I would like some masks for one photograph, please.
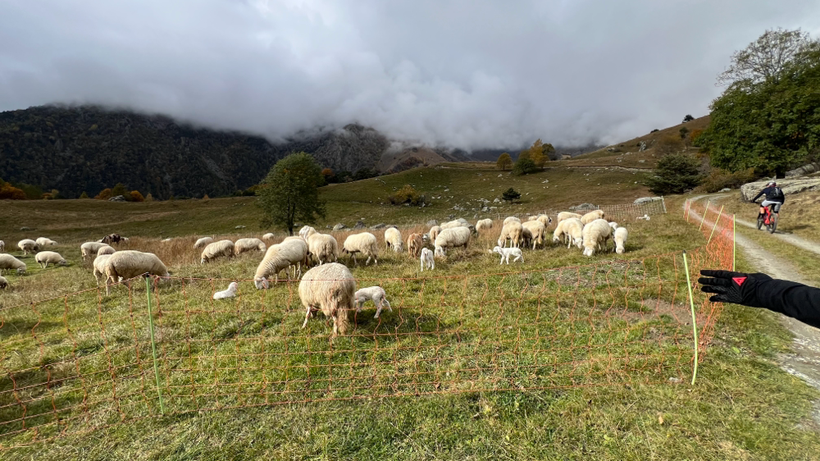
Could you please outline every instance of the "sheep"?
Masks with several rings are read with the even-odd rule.
[[[5,270],[15,269],[20,276],[26,272],[26,264],[9,254],[0,254],[0,274]]]
[[[275,239],[275,235],[272,233],[267,233],[262,236],[262,240],[268,240],[270,241]]]
[[[532,241],[532,249],[536,249],[536,245],[542,245],[544,241],[545,231],[546,233],[546,228],[545,224],[541,221],[537,220],[533,220],[522,223],[522,227],[527,230],[531,233]]]
[[[104,255],[109,255],[115,253],[116,251],[114,248],[108,245],[103,245],[97,252],[97,256]]]
[[[651,219],[649,215],[647,214],[643,215],[645,216],[640,217],[636,217],[636,220],[644,220],[649,221]]]
[[[279,244],[291,245],[297,248],[302,255],[302,260],[294,263],[291,267],[294,278],[301,277],[301,269],[302,265],[307,266],[309,263],[309,246],[306,240],[299,236],[288,236]]]
[[[213,295],[213,299],[215,300],[232,298],[235,297],[238,287],[237,282],[231,282],[226,290],[217,292]]]
[[[59,253],[48,251],[43,251],[38,253],[35,257],[35,261],[43,268],[47,268],[49,264],[53,264],[63,266],[67,265],[66,261]]]
[[[222,241],[213,242],[207,245],[201,253],[200,264],[204,264],[222,256],[232,258],[234,254],[234,243],[230,240],[220,240]]]
[[[93,274],[95,278],[97,286],[99,286],[101,278],[105,275],[105,266],[107,262],[111,255],[110,254],[106,254],[100,255],[99,253],[93,262]]]
[[[19,249],[23,251],[24,255],[26,255],[29,253],[35,253],[39,251],[40,247],[34,240],[28,239],[24,239],[19,241],[17,245]]]
[[[522,252],[520,248],[503,248],[499,246],[495,246],[491,252],[498,253],[501,257],[500,264],[503,264],[505,260],[509,266],[509,257],[514,255],[514,262],[521,260],[522,264],[524,261]]]
[[[99,249],[110,245],[98,242],[86,242],[81,245],[81,249],[82,259],[85,261],[88,257],[92,257],[96,256]]]
[[[624,227],[620,227],[615,230],[613,238],[615,243],[615,249],[616,253],[621,254],[625,253],[625,244],[627,240],[628,234],[628,230]]]
[[[1,276],[0,277],[0,289],[6,289],[8,286],[8,282],[6,278]]]
[[[432,226],[428,232],[428,234],[429,240],[434,242],[440,232],[441,232],[442,228],[439,226]]]
[[[502,247],[506,246],[506,240],[510,239],[511,243],[511,247],[518,247],[522,239],[523,227],[521,223],[517,221],[508,221],[502,228],[497,244]]]
[[[455,227],[457,228],[444,229],[441,231],[435,240],[434,244],[436,256],[442,257],[446,256],[444,249],[451,247],[462,247],[466,248],[470,240],[472,233],[470,229],[465,227]]]
[[[333,337],[347,333],[349,325],[349,312],[354,308],[356,285],[354,278],[347,267],[338,263],[330,263],[315,267],[307,271],[301,281],[298,290],[301,302],[306,311],[305,320],[301,328],[305,327],[313,309],[320,309],[325,316],[333,319]]]
[[[337,241],[332,235],[319,233],[312,227],[305,226],[300,232],[300,236],[304,232],[303,236],[307,242],[309,255],[314,257],[320,265],[324,263],[335,262],[338,260],[338,245]]]
[[[582,221],[584,225],[588,224],[595,220],[599,219],[603,219],[605,214],[603,210],[594,210],[588,213],[587,213],[581,217],[581,221]]]
[[[386,305],[388,311],[392,312],[392,308],[388,300],[387,301],[385,290],[379,286],[374,286],[365,288],[357,290],[354,294],[357,315],[360,312],[363,305],[367,300],[372,300],[376,306],[377,310],[374,319],[378,319],[382,310]]]
[[[540,222],[544,225],[545,229],[552,223],[552,218],[545,214],[539,214],[535,220]]]
[[[257,250],[264,253],[267,249],[266,244],[257,238],[243,238],[237,240],[234,244],[234,254],[238,255],[243,253]]]
[[[617,229],[618,229],[618,223],[616,222],[609,222],[609,226],[611,227],[613,231]]]
[[[504,226],[511,222],[516,222],[520,224],[521,224],[521,220],[517,217],[513,216],[510,216],[505,218],[502,225]]]
[[[392,248],[394,252],[403,252],[403,246],[402,237],[400,231],[396,228],[392,227],[384,230],[384,238],[387,248],[390,249]]]
[[[567,248],[570,248],[574,243],[579,249],[582,248],[583,236],[583,224],[579,218],[569,218],[558,223],[553,235],[553,241],[557,242],[562,239],[567,243]]]
[[[482,232],[490,229],[493,227],[493,223],[491,219],[481,219],[476,222],[475,228],[477,232]]]
[[[468,227],[469,223],[465,220],[462,218],[458,218],[458,219],[444,223],[439,226],[442,230],[444,229],[460,227]]]
[[[352,255],[355,264],[357,266],[356,253],[360,252],[364,255],[368,255],[365,265],[367,265],[372,257],[376,266],[378,263],[377,258],[378,250],[377,241],[375,236],[368,232],[362,232],[364,233],[355,234],[348,236],[343,245],[343,252]]]
[[[211,237],[202,237],[204,238],[200,238],[194,243],[193,248],[196,249],[202,248],[208,245],[209,244],[214,242],[214,239]]]
[[[113,244],[117,244],[123,241],[127,242],[128,239],[123,237],[118,234],[114,233],[107,235],[104,237],[98,242],[103,243],[110,245]]]
[[[0,241],[0,252],[4,252],[5,250],[5,242],[1,240]]]
[[[522,247],[526,247],[530,246],[533,242],[533,237],[532,232],[527,228],[522,226],[524,225],[522,223],[521,244]]]
[[[56,246],[57,242],[47,238],[43,237],[40,237],[36,239],[36,243],[42,248],[48,246]]]
[[[561,222],[567,219],[573,218],[577,218],[579,219],[583,216],[577,213],[567,212],[559,212],[556,218],[556,224]]]
[[[289,241],[284,241],[280,244],[273,245],[268,248],[264,257],[258,266],[254,276],[254,282],[257,289],[269,289],[269,284],[268,279],[272,274],[275,279],[275,283],[278,283],[278,276],[279,272],[291,266],[300,264],[304,261],[307,251],[307,247],[301,245],[293,239]]]
[[[435,270],[435,260],[433,251],[427,248],[422,248],[420,255],[421,270],[422,272],[426,266],[429,270]]]
[[[422,235],[417,233],[413,233],[408,237],[407,242],[408,251],[411,257],[415,258],[419,256],[423,251],[424,247],[424,243]]]
[[[584,249],[583,254],[588,257],[593,256],[596,250],[606,250],[606,243],[611,236],[612,229],[604,219],[597,219],[584,226],[583,231],[583,245]]]
[[[116,283],[121,280],[127,280],[141,275],[147,273],[153,275],[164,277],[171,276],[166,267],[158,257],[152,253],[146,253],[133,250],[117,251],[108,257],[104,265],[106,277],[106,294],[108,296],[111,282]]]

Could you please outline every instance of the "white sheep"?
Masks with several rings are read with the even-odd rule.
[[[470,225],[469,224],[466,220],[462,218],[458,218],[458,219],[444,223],[439,226],[442,230],[444,229],[460,227],[467,227]]]
[[[520,248],[503,248],[499,246],[495,246],[492,251],[493,252],[501,255],[500,265],[506,262],[509,266],[509,260],[510,256],[514,256],[513,262],[519,261],[524,262],[522,252]]]
[[[417,233],[411,233],[407,240],[407,245],[408,251],[411,257],[415,258],[420,255],[424,248],[424,239],[422,235]]]
[[[301,245],[295,240],[286,240],[281,243],[270,246],[267,250],[265,256],[258,266],[254,278],[254,282],[257,289],[265,289],[269,288],[268,278],[273,275],[277,284],[278,282],[278,276],[279,272],[293,265],[301,265],[305,258],[307,253],[307,247]],[[287,271],[286,274],[289,278]]]
[[[294,278],[300,278],[302,273],[301,268],[303,265],[307,267],[309,263],[309,246],[306,240],[299,236],[288,236],[280,244],[292,245],[299,248],[298,250],[303,256],[302,260],[292,265],[291,266],[292,274]]]
[[[649,221],[651,219],[649,215],[647,214],[643,215],[645,216],[640,217],[636,217],[636,220],[644,220]]]
[[[478,232],[482,232],[493,228],[493,222],[491,219],[487,218],[488,219],[482,219],[477,221],[475,227],[476,231]]]
[[[246,252],[257,251],[264,253],[267,248],[266,244],[261,240],[257,238],[243,238],[237,240],[234,244],[234,254],[239,255]]]
[[[531,233],[532,243],[532,249],[536,249],[536,245],[543,245],[546,231],[546,226],[542,221],[538,220],[533,220],[522,223],[523,228]]]
[[[570,248],[574,244],[579,248],[582,248],[583,238],[583,230],[584,226],[579,218],[568,218],[558,223],[554,232],[553,237],[554,242],[561,240],[567,243],[567,248]]]
[[[209,244],[214,242],[214,239],[211,237],[204,237],[197,239],[193,246],[194,250],[195,249],[203,248]]]
[[[300,282],[298,292],[303,306],[306,310],[305,320],[301,328],[305,327],[313,309],[321,310],[327,318],[333,318],[333,337],[347,332],[349,325],[349,312],[354,309],[356,283],[352,275],[347,267],[338,263],[328,263],[308,270]]]
[[[434,252],[427,248],[422,248],[419,258],[420,258],[421,269],[422,273],[425,267],[429,270],[435,270],[435,263]]]
[[[442,229],[441,227],[436,225],[431,227],[427,234],[428,236],[430,241],[434,242],[438,235],[441,231]]]
[[[4,252],[5,250],[5,242],[1,240],[0,241],[0,252]]]
[[[613,231],[617,229],[618,227],[618,223],[616,222],[609,222],[609,226],[611,227]]]
[[[615,243],[615,249],[616,253],[621,254],[625,253],[625,244],[627,240],[628,234],[628,230],[624,227],[620,227],[615,230],[613,238]]]
[[[510,216],[505,218],[502,224],[502,226],[504,226],[511,222],[516,222],[520,224],[521,222],[520,218],[514,216]]]
[[[213,300],[226,299],[235,297],[237,292],[238,286],[237,282],[231,282],[226,290],[216,292],[213,296]]]
[[[397,253],[403,251],[403,243],[401,234],[399,230],[394,227],[390,227],[384,231],[384,238],[387,248],[392,250]]]
[[[105,247],[110,245],[104,243],[98,242],[86,242],[81,245],[81,249],[82,259],[85,261],[88,257],[92,257],[96,256],[100,248]]]
[[[517,221],[508,221],[502,228],[498,241],[498,246],[505,247],[506,245],[506,240],[509,239],[511,247],[519,247],[521,241],[523,236],[523,227],[521,223]]]
[[[263,241],[264,240],[273,240],[275,239],[275,235],[272,233],[267,233],[262,236]]]
[[[8,282],[6,278],[2,276],[0,276],[0,289],[6,289],[8,286]]]
[[[332,235],[319,233],[312,227],[306,226],[299,232],[307,242],[309,255],[315,258],[319,265],[330,262],[336,262],[338,259],[338,242]]]
[[[381,312],[386,305],[388,311],[392,312],[392,308],[388,300],[387,301],[385,290],[379,286],[373,286],[360,289],[355,292],[354,296],[356,304],[356,312],[359,313],[364,303],[369,300],[373,301],[377,308],[376,313],[374,317],[375,319],[379,318]]]
[[[234,253],[234,243],[230,240],[226,239],[208,244],[201,253],[200,263],[204,264],[220,257],[233,257]]]
[[[106,294],[109,294],[110,283],[116,283],[122,280],[127,280],[141,275],[146,273],[153,275],[164,277],[171,276],[166,267],[158,257],[152,253],[148,253],[132,250],[123,250],[110,255],[104,265],[106,277]]]
[[[556,223],[559,223],[567,219],[574,218],[580,219],[583,216],[579,214],[571,212],[559,212],[556,218]]]
[[[378,262],[377,260],[378,248],[376,237],[372,234],[367,232],[357,234],[353,234],[347,237],[343,245],[343,252],[346,254],[351,254],[354,260],[354,264],[357,265],[356,254],[360,252],[368,257],[365,264],[366,266],[372,258],[377,266]]]
[[[434,243],[435,251],[435,255],[439,257],[446,257],[445,248],[463,247],[466,249],[471,237],[472,233],[470,229],[466,227],[454,227],[456,228],[443,229],[438,235]]]
[[[97,255],[98,257],[102,255],[109,255],[115,253],[116,251],[114,248],[108,245],[104,245],[97,250]]]
[[[545,229],[552,223],[552,218],[545,214],[539,214],[536,219],[536,220],[540,222],[544,225]]]
[[[111,255],[109,254],[105,254],[101,255],[99,253],[93,262],[93,273],[98,287],[99,286],[101,279],[106,275],[105,266]]]
[[[612,230],[607,221],[603,219],[597,219],[584,226],[583,231],[583,245],[584,249],[583,254],[588,257],[593,256],[596,250],[605,251],[607,242],[611,236]]]
[[[581,220],[584,225],[588,224],[598,219],[603,219],[605,214],[603,210],[594,210],[587,213],[581,217]]]
[[[16,270],[18,274],[24,274],[26,271],[26,264],[9,254],[0,254],[0,275],[5,270]]]
[[[19,241],[17,245],[19,249],[23,251],[24,255],[26,255],[29,253],[35,253],[39,251],[40,247],[34,240],[28,239],[24,239]]]
[[[50,251],[43,251],[36,254],[35,260],[43,269],[47,268],[49,264],[51,264],[63,266],[67,265],[67,261],[58,253]]]
[[[46,247],[47,246],[56,246],[57,242],[47,238],[43,237],[40,237],[35,240],[38,245],[42,248]]]

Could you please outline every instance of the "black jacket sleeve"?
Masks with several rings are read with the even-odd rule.
[[[765,189],[760,192],[752,199],[751,198],[751,202],[754,202],[766,192],[766,189]]]
[[[762,281],[756,288],[756,295],[759,305],[753,307],[763,307],[783,314],[820,329],[820,289],[789,281],[773,279],[766,281]]]

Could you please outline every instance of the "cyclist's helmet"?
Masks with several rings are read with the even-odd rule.
[[[774,181],[770,181],[767,185],[767,187],[773,187],[777,186],[776,182]]]

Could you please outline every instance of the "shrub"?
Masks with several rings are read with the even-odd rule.
[[[538,169],[534,161],[529,158],[529,153],[521,159],[521,157],[516,161],[512,171],[512,175],[519,176],[531,173],[536,172]]]
[[[699,171],[700,165],[700,161],[695,157],[685,154],[671,154],[665,156],[659,160],[657,167],[653,175],[649,177],[647,184],[652,192],[658,194],[680,194],[687,190],[692,189],[697,186],[702,182],[703,178]]]
[[[146,197],[145,195],[145,201],[147,202],[151,202],[155,200],[150,192]]]
[[[709,174],[698,189],[708,193],[712,193],[717,192],[724,188],[737,188],[744,184],[754,181],[757,177],[753,168],[732,173],[726,170],[717,168],[713,168]]]
[[[89,198],[88,194],[84,191],[83,191],[79,198],[82,199],[87,199]]]
[[[498,157],[497,163],[497,168],[504,171],[512,167],[513,163],[512,159],[509,153],[505,152]]]
[[[503,200],[511,202],[520,198],[521,194],[513,189],[511,186],[510,188],[503,192],[502,194],[502,198]]]
[[[423,204],[426,198],[422,195],[409,184],[404,186],[389,197],[390,203],[394,205],[401,205],[407,203],[413,206]]]
[[[100,200],[106,200],[110,199],[113,195],[112,193],[112,189],[108,188],[107,188],[103,190],[96,196],[93,198]]]
[[[19,200],[26,200],[27,197],[24,191],[7,183],[2,183],[0,186],[0,199]]]
[[[126,200],[129,198],[130,194],[125,185],[121,183],[117,183],[111,190],[111,193],[113,197],[119,196],[122,195]]]
[[[135,190],[130,192],[128,196],[125,197],[130,201],[139,202],[143,202],[145,199],[139,191]]]
[[[694,118],[692,115],[688,114],[684,117],[683,122],[684,123],[686,123],[690,121],[694,120]]]

